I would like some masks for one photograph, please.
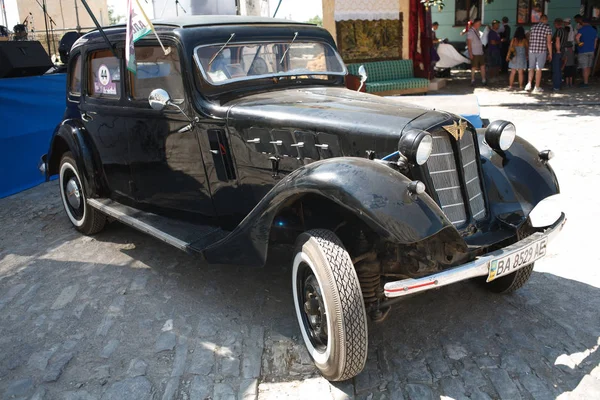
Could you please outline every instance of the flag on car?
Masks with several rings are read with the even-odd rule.
[[[126,29],[126,46],[125,53],[127,69],[135,74],[137,72],[135,54],[134,43],[141,39],[150,33],[153,32],[158,40],[166,56],[170,51],[165,48],[159,38],[152,23],[145,13],[138,0],[127,0],[127,7],[128,11]]]

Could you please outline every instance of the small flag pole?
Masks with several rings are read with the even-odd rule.
[[[165,48],[156,31],[152,23],[148,17],[147,16],[144,10],[141,6],[139,2],[139,0],[135,0],[140,11],[145,19],[149,24],[151,29],[156,37],[165,55],[165,56],[169,54],[170,54],[171,49],[169,48]]]

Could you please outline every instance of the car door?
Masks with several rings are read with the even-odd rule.
[[[206,216],[214,216],[214,209],[207,181],[200,144],[197,136],[200,129],[192,127],[186,116],[172,106],[160,111],[151,109],[148,102],[148,97],[152,90],[160,88],[165,90],[171,95],[172,101],[185,110],[189,108],[181,72],[182,68],[177,47],[173,45],[169,46],[170,53],[166,56],[158,43],[140,41],[135,47],[137,70],[136,74],[127,73],[127,132],[130,163],[136,201],[160,210],[195,213]]]
[[[98,154],[111,196],[116,197],[123,196],[129,199],[133,197],[128,156],[128,147],[125,113],[122,107],[123,96],[122,61],[116,58],[110,50],[102,47],[89,48],[85,55],[84,77],[85,81],[84,95],[80,107],[81,118]]]

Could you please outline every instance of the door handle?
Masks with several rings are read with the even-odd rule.
[[[82,120],[85,122],[89,122],[93,120],[93,116],[92,118],[88,113],[84,112],[81,115]]]
[[[247,143],[256,143],[254,144],[260,143],[261,139],[260,141],[260,138],[255,138],[253,139],[247,140]]]
[[[324,149],[328,149],[329,145],[327,144],[315,144],[315,147],[318,147]]]

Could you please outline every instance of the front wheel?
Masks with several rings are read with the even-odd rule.
[[[493,292],[502,294],[506,294],[514,292],[524,286],[531,276],[534,268],[534,263],[527,265],[512,273],[494,280],[491,282],[486,284],[486,286],[489,290]]]
[[[316,366],[324,377],[331,381],[340,381],[352,378],[361,372],[366,362],[368,345],[367,322],[363,298],[358,278],[350,257],[337,236],[332,231],[318,229],[307,231],[299,236],[296,243],[292,275],[293,290],[295,309],[304,342]]]
[[[65,211],[69,219],[75,228],[81,232],[88,235],[94,234],[100,231],[104,228],[106,221],[106,217],[98,211],[88,205],[79,172],[74,158],[71,152],[66,152],[61,159],[59,174],[60,193]]]

